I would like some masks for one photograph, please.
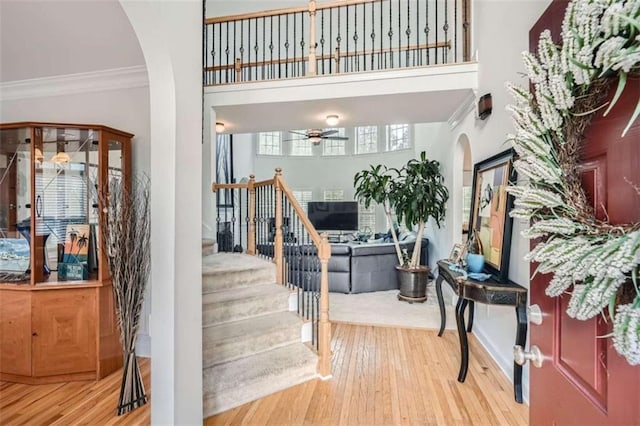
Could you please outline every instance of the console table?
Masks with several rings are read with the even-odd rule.
[[[462,272],[452,269],[450,263],[441,259],[437,264],[439,273],[436,282],[436,290],[441,317],[441,324],[438,336],[442,336],[446,323],[445,307],[442,294],[442,280],[446,281],[459,297],[456,306],[456,319],[461,351],[461,363],[458,378],[458,382],[464,382],[468,368],[468,343],[466,333],[472,330],[475,302],[493,305],[514,306],[516,311],[517,329],[515,344],[525,348],[527,329],[527,316],[526,311],[527,289],[510,281],[506,282],[499,282],[493,279],[489,279],[485,281],[477,281],[464,276]],[[522,392],[522,367],[514,362],[514,390],[515,400],[519,403],[523,403]],[[464,312],[469,305],[469,324],[465,327]]]

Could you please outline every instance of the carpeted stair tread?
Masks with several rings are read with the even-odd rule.
[[[205,417],[218,413],[290,387],[316,377],[317,356],[302,343],[294,343],[248,357],[216,365],[203,370],[204,407]]]
[[[208,256],[214,253],[215,243],[216,241],[212,239],[207,238],[203,238],[202,241],[202,255],[204,256]]]
[[[289,290],[280,285],[269,283],[262,284],[254,284],[249,287],[243,287],[236,289],[214,292],[203,295],[203,326],[207,326],[234,321],[250,317],[276,312],[289,311]]]
[[[202,266],[203,274],[203,294],[218,291],[245,286],[249,286],[255,283],[268,282],[275,280],[275,265],[271,262],[257,257],[239,253],[218,253],[212,255],[203,257]]]
[[[294,312],[278,312],[207,327],[203,328],[203,367],[208,367],[240,358],[252,354],[260,353],[275,348],[296,342],[300,342],[302,321]]]

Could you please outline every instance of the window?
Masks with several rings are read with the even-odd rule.
[[[341,190],[324,190],[324,201],[342,201],[344,198],[344,191],[340,189]]]
[[[281,155],[281,132],[261,132],[258,136],[258,153],[262,155]]]
[[[294,196],[303,209],[306,215],[307,212],[308,214],[308,203],[313,200],[312,199],[312,191],[310,190],[292,190],[292,192]]]
[[[360,154],[373,153],[377,152],[378,128],[377,126],[363,126],[355,128],[356,150],[356,154]]]
[[[323,155],[345,155],[345,140],[335,140],[325,139],[323,145]],[[338,132],[330,136],[345,136],[345,128],[339,128],[337,129],[323,129],[326,130],[337,130]]]
[[[395,151],[409,148],[409,124],[400,124],[398,125],[387,125],[386,128],[387,137],[386,150],[389,151]]]
[[[375,232],[376,216],[376,207],[375,203],[371,203],[369,207],[365,207],[365,203],[361,200],[359,202],[359,226],[360,230],[365,230]]]
[[[291,156],[313,156],[312,144],[310,140],[306,139],[295,139],[291,141]],[[304,133],[304,131],[298,131],[296,132]]]

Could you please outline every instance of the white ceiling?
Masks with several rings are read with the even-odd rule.
[[[259,103],[248,105],[219,106],[215,108],[217,121],[224,122],[228,133],[253,133],[261,131],[305,129],[326,127],[325,118],[328,114],[338,114],[341,120],[339,127],[349,127],[363,125],[439,122],[447,121],[473,91],[469,89],[432,92],[341,98],[275,103]]]
[[[144,58],[136,36],[118,0],[49,1],[45,0],[12,1],[8,0],[0,0],[0,81],[4,82],[79,73],[140,65],[144,65]]]

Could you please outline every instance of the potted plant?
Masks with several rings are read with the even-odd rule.
[[[392,226],[391,231],[398,259],[398,275],[400,291],[399,298],[408,301],[426,301],[426,286],[429,280],[430,270],[427,266],[420,266],[422,239],[426,223],[431,217],[435,220],[438,227],[444,218],[445,208],[449,195],[440,171],[440,163],[434,160],[428,160],[424,151],[417,159],[413,159],[400,169],[388,168],[381,165],[374,166],[355,175],[354,182],[357,197],[361,199],[367,207],[373,202],[383,205],[389,222],[392,223],[392,209],[396,214],[399,222],[404,222],[408,229],[418,228],[416,241],[411,257],[406,250],[402,251],[395,231]]]
[[[411,159],[398,173],[398,178],[391,181],[390,190],[390,202],[395,211],[399,221],[403,221],[407,228],[412,229],[417,226],[417,236],[411,258],[406,257],[402,263],[397,267],[400,287],[399,298],[408,301],[426,301],[426,288],[430,275],[430,270],[428,266],[420,264],[422,240],[426,223],[432,217],[439,228],[444,217],[449,194],[440,171],[439,161],[427,159],[426,152],[422,151],[418,159]]]
[[[354,178],[355,197],[363,202],[367,208],[374,202],[383,206],[388,223],[392,223],[392,215],[390,201],[390,193],[392,181],[392,177],[389,169],[385,166],[379,165],[375,166],[371,165],[369,170],[364,170],[356,174]],[[391,226],[391,232],[399,264],[403,263],[402,255],[397,235],[394,226]]]

